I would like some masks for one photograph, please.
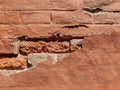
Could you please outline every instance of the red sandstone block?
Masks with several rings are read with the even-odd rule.
[[[0,39],[0,54],[17,54],[17,45],[14,45],[13,41],[10,39]],[[17,43],[16,42],[16,44],[17,44]]]
[[[120,24],[120,13],[114,13],[115,15],[115,24]]]
[[[114,24],[115,22],[115,14],[113,13],[105,12],[101,12],[103,13],[98,13],[93,15],[95,25],[96,24]]]
[[[50,8],[51,9],[56,10],[54,9],[59,10],[75,10],[79,9],[80,5],[80,1],[78,0],[49,0]]]
[[[79,12],[80,11],[76,11],[74,12],[53,12],[52,14],[53,18],[52,16],[53,22],[53,23],[60,24],[92,24],[93,23],[92,16],[88,15],[90,14]]]
[[[109,34],[113,32],[120,32],[119,27],[120,29],[120,25],[87,25],[88,28],[84,27],[72,28],[64,28],[63,29],[64,25],[45,25],[35,24],[31,24],[29,25],[0,25],[0,38],[12,38],[10,39],[17,37],[21,37],[26,36],[30,38],[39,38],[43,37],[45,38],[49,38],[55,34],[53,33],[57,32],[55,31],[60,32],[60,36],[65,38],[66,37],[73,37],[88,36],[98,34]]]
[[[37,24],[49,24],[50,22],[50,12],[35,11],[23,11],[25,12],[19,11],[1,11],[0,14],[0,24],[34,24],[32,23]]]
[[[120,5],[119,7],[120,3],[120,0],[83,0],[84,4],[84,8],[94,9],[98,8],[102,9],[106,11],[120,11]]]
[[[12,38],[13,31],[10,29],[9,25],[0,25],[0,38],[4,38],[9,39],[7,38]]]
[[[0,11],[0,24],[9,24],[7,23],[12,24],[14,23],[15,24],[22,22],[21,21],[19,12],[14,12],[10,11],[6,12],[8,11]]]
[[[50,24],[50,12],[47,12],[43,11],[45,12],[40,11],[36,12],[31,11],[27,11],[25,12],[21,12],[20,15],[21,13],[21,18],[22,22],[20,23],[26,24],[30,24],[28,23],[32,24],[34,23],[37,24]]]
[[[28,67],[27,66],[27,62],[25,58],[21,57],[16,57],[18,58],[0,58],[0,69],[20,69]]]
[[[67,41],[61,42],[56,42],[58,41],[50,42],[39,41],[37,42],[27,41],[24,41],[20,42],[20,50],[21,54],[25,54],[36,53],[66,53],[70,51],[69,41],[68,43]]]
[[[59,0],[0,0],[0,2],[2,6],[3,7],[0,7],[1,10],[42,10],[40,9],[45,10],[50,10],[48,9],[52,10],[50,9],[61,10],[74,10],[78,9],[79,4],[79,0],[61,0],[63,1]]]

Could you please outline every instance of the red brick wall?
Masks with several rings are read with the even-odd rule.
[[[38,39],[47,38],[51,38],[55,32],[59,32],[60,36],[56,39],[70,37],[72,40],[72,38],[76,38],[88,36],[95,34],[99,34],[106,33],[108,34],[115,31],[118,32],[120,31],[119,28],[120,28],[119,23],[120,25],[120,9],[119,4],[120,4],[119,0],[112,0],[114,1],[108,0],[98,0],[100,1],[94,0],[63,0],[65,1],[57,0],[1,0],[0,3],[1,3],[0,12],[0,54],[6,54],[15,55],[19,53],[19,43],[14,43],[14,39],[25,38]]]
[[[67,53],[71,53],[80,48],[77,47],[80,46],[82,42],[78,43],[72,43],[71,39],[72,40],[76,39],[79,41],[84,38],[89,36],[105,34],[109,35],[114,32],[120,33],[120,0],[0,0],[0,69],[21,69],[29,67],[28,62],[28,58],[29,54],[34,53],[52,53],[56,54]]]

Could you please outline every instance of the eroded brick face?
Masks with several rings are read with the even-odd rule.
[[[51,90],[59,90],[58,87],[64,88],[60,90],[66,90],[66,85],[68,86],[67,90],[113,90],[119,89],[119,85],[115,83],[119,81],[119,69],[120,65],[119,64],[120,48],[119,44],[120,40],[120,0],[0,0],[0,73],[5,75],[9,75],[9,77],[4,76],[4,78],[0,78],[1,82],[0,85],[1,87],[8,86],[6,88],[16,86],[15,85],[27,87],[31,86],[37,86],[36,83],[42,85],[46,87],[50,84],[50,88],[54,86],[57,88]],[[45,88],[40,87],[40,90],[50,90]],[[11,83],[6,85],[6,83],[7,79]],[[52,61],[52,64],[49,64],[49,61]],[[13,75],[17,73],[21,74]],[[53,83],[50,81],[56,81]],[[115,82],[114,86],[112,82]],[[28,72],[25,70],[30,70]],[[24,71],[24,73],[19,73]],[[5,78],[6,81],[3,80]],[[44,61],[49,60],[46,62]]]
[[[118,4],[120,3],[119,0],[98,0],[100,1],[94,0],[67,0],[63,1],[59,0],[21,0],[23,1],[17,0],[1,0],[0,3],[1,3],[0,12],[0,55],[6,58],[12,58],[10,57],[16,58],[20,55],[27,55],[25,56],[26,58],[28,54],[41,53],[71,53],[83,47],[82,45],[82,41],[84,37],[96,34],[109,34],[113,32],[120,32],[119,27],[120,29],[119,22],[119,18],[120,12],[119,14],[120,9]]]

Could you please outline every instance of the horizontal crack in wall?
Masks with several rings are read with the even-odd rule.
[[[99,8],[94,9],[84,8],[83,8],[83,12],[84,11],[91,13],[98,13],[104,10],[101,9]]]
[[[80,24],[81,25],[73,25],[65,26],[62,28],[77,28],[82,27],[89,28],[89,26]]]

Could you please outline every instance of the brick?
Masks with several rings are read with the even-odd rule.
[[[66,53],[70,51],[69,48],[69,42],[66,41],[62,42],[53,41],[49,42],[40,41],[36,42],[30,41],[23,41],[21,42],[20,43],[20,52],[21,54],[25,54],[26,56],[26,54],[37,53]]]
[[[50,32],[55,31],[52,27],[52,30],[49,25],[43,25],[37,24],[23,25],[13,25],[9,24],[11,25],[0,25],[0,38],[4,38],[7,39],[8,38],[13,39],[14,37],[18,37],[27,36],[31,38],[38,38],[43,36],[44,37],[48,37],[51,35],[48,33],[52,33]]]
[[[0,2],[2,6],[3,7],[0,7],[1,10],[54,10],[52,9],[57,10],[74,10],[78,9],[79,4],[79,0],[67,0],[63,1],[59,0],[43,0],[45,1],[41,0],[43,1],[39,0],[16,0],[18,1],[14,0],[3,0],[5,1],[1,0],[0,1]]]
[[[93,15],[95,25],[96,24],[114,24],[115,22],[115,14],[113,13],[105,12],[101,12],[103,13],[98,13]]]
[[[12,36],[13,32],[9,27],[9,25],[0,25],[0,38],[4,38],[9,39],[7,38],[12,38],[13,36],[13,34]]]
[[[0,24],[14,24],[12,23],[16,24],[21,23],[20,15],[19,12],[14,12],[10,11],[6,12],[8,11],[0,11]]]
[[[120,1],[118,0],[83,0],[84,4],[84,8],[93,9],[99,8],[106,11],[120,11],[120,7],[119,4],[120,6]]]
[[[53,35],[56,31],[59,32],[60,32],[60,37],[65,38],[67,38],[72,37],[70,38],[77,37],[88,36],[92,35],[101,34],[109,34],[113,32],[120,32],[119,27],[120,29],[120,25],[87,25],[88,28],[84,27],[72,28],[64,28],[63,29],[64,25],[47,25],[35,24],[31,24],[29,25],[0,25],[0,38],[4,38],[5,39],[9,38],[12,39],[16,37],[23,37],[25,36],[29,38],[49,38],[53,37]]]
[[[22,69],[27,67],[27,62],[25,58],[21,57],[16,57],[18,58],[0,58],[0,69]]]
[[[36,11],[19,11],[21,12],[17,11],[1,11],[0,14],[0,24],[49,24],[50,22],[50,12]]]
[[[120,13],[114,13],[115,15],[115,24],[120,24]]]
[[[60,24],[92,24],[93,22],[92,16],[86,13],[78,12],[80,11],[77,11],[73,12],[53,12],[52,14],[53,18],[52,16],[53,22],[53,23]]]
[[[51,20],[50,19],[50,12],[44,12],[46,11],[42,12],[43,11],[39,12],[21,12],[21,17],[22,23],[29,24],[30,23],[31,24],[35,24],[33,23],[38,24],[50,24]]]
[[[16,43],[16,46],[14,42],[13,44],[13,41],[10,39],[0,39],[0,54],[17,54],[18,52],[18,47],[17,49],[18,45]]]

